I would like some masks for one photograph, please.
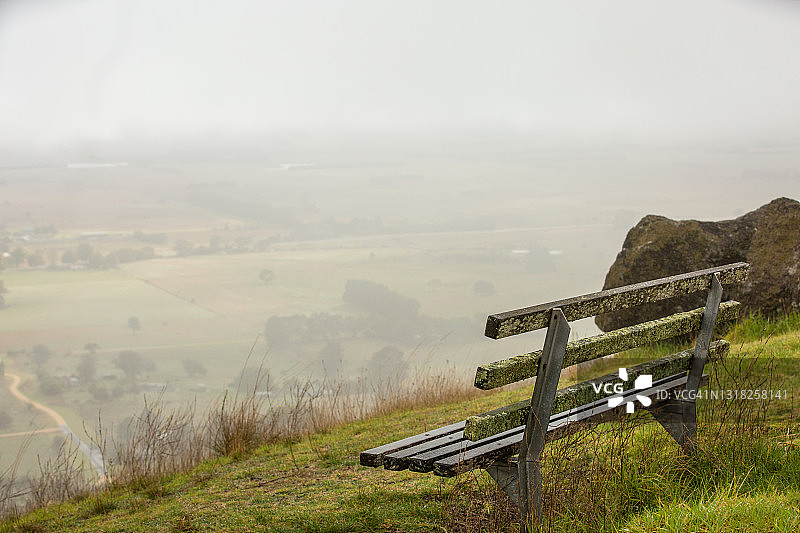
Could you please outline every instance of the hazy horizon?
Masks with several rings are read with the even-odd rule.
[[[476,2],[380,2],[361,0],[280,3],[245,0],[224,4],[183,0],[171,2],[38,1],[6,0],[0,4],[0,140],[6,146],[50,148],[66,144],[140,139],[166,142],[199,137],[243,139],[266,134],[337,135],[497,130],[544,134],[567,139],[652,143],[697,142],[770,143],[799,140],[800,35],[795,31],[800,5],[787,1],[715,0],[707,2],[577,2],[542,5],[516,1],[497,6]]]

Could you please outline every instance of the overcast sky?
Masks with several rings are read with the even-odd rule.
[[[0,0],[0,142],[6,144],[50,143],[86,139],[121,139],[133,134],[163,138],[191,134],[243,134],[286,130],[341,131],[491,128],[691,139],[721,136],[739,141],[762,138],[800,138],[800,3],[789,0],[644,0],[518,1],[350,0],[346,1],[184,0]]]

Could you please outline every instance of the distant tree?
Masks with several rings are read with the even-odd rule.
[[[0,377],[4,376],[5,374],[5,365],[4,361],[0,361]]]
[[[27,256],[27,252],[24,248],[18,247],[10,252],[10,258],[17,268],[21,266]]]
[[[138,240],[154,244],[164,244],[167,239],[167,235],[164,233],[159,233],[147,234],[138,230],[134,232],[134,238]]]
[[[276,279],[276,277],[273,271],[268,269],[262,269],[258,278],[262,281],[266,283],[270,283]]]
[[[204,365],[193,359],[184,359],[182,363],[185,371],[189,377],[193,377],[197,375],[205,376],[207,371]]]
[[[39,388],[41,392],[47,395],[57,395],[63,392],[64,388],[60,379],[52,376],[45,371],[38,372]]]
[[[194,250],[194,245],[190,242],[184,239],[179,239],[181,240],[176,241],[173,247],[176,253],[180,256],[184,256],[192,254]]]
[[[231,387],[238,389],[241,393],[246,394],[256,392],[269,390],[271,377],[267,369],[256,367],[247,367],[242,370],[238,379],[231,383]]]
[[[134,334],[141,329],[141,325],[139,320],[138,317],[133,316],[128,319],[128,328],[131,329],[133,334]]]
[[[341,371],[343,359],[343,350],[340,342],[336,341],[328,341],[323,347],[318,354],[318,357],[321,368],[321,372],[326,375],[332,377],[337,376]]]
[[[40,344],[33,346],[31,357],[34,363],[39,367],[40,367],[48,361],[52,355],[51,350],[47,346]]]
[[[46,264],[46,258],[42,252],[37,250],[27,256],[27,262],[30,267],[36,267],[41,266]]]
[[[83,354],[81,357],[76,369],[78,375],[83,382],[88,382],[94,379],[96,372],[96,356],[92,354]]]
[[[67,249],[62,253],[61,258],[61,262],[64,264],[73,264],[77,262],[77,256],[75,252],[71,249]]]
[[[147,246],[140,249],[125,248],[114,250],[105,256],[105,260],[106,266],[112,266],[118,263],[124,263],[148,259],[155,257],[155,248]]]
[[[2,309],[5,305],[5,300],[3,295],[1,293],[0,296],[0,309]]]
[[[111,251],[106,257],[106,262],[111,261],[115,263],[123,263],[132,261],[133,259],[134,250],[128,248]]]
[[[305,317],[301,315],[295,315],[286,317],[276,316],[272,316],[267,320],[264,330],[265,339],[272,345],[284,345],[295,338],[299,338],[299,332],[305,328]]]
[[[490,296],[495,293],[495,289],[494,285],[490,281],[484,280],[478,280],[473,286],[473,293],[478,296]]]
[[[88,390],[92,395],[96,402],[104,402],[110,400],[112,395],[105,386],[96,383],[92,383],[89,387]]]
[[[222,240],[218,235],[213,235],[209,241],[209,247],[208,247],[210,252],[217,252],[221,249],[222,245]]]
[[[89,265],[95,268],[110,268],[116,266],[120,262],[118,256],[112,252],[105,257],[100,254],[96,254],[93,258]],[[98,259],[96,262],[96,258]]]
[[[99,253],[95,253],[89,258],[88,262],[88,266],[93,269],[101,269],[106,267],[107,263],[105,257]]]
[[[76,256],[79,261],[87,262],[91,259],[94,254],[94,250],[92,246],[88,243],[82,243],[77,246]]]
[[[345,291],[342,298],[346,303],[375,315],[395,320],[407,321],[417,319],[420,305],[417,300],[405,297],[391,290],[384,285],[367,280],[357,280],[351,279],[346,282]]]
[[[5,286],[3,280],[0,280],[0,294],[3,294],[8,292],[8,290]]]
[[[402,351],[393,346],[385,346],[373,355],[366,365],[366,372],[368,377],[375,383],[379,383],[388,379],[395,381],[402,381],[407,375],[409,366],[408,362],[404,360]]]
[[[84,348],[88,352],[93,355],[100,349],[100,347],[97,343],[91,342],[93,343],[87,343]]]
[[[145,372],[155,370],[155,364],[150,360],[146,359],[134,351],[126,350],[120,352],[113,361],[114,366],[118,368],[132,381]]]
[[[13,423],[13,419],[11,416],[8,412],[4,410],[0,410],[0,428],[6,428],[11,425],[12,421]]]
[[[53,248],[49,248],[47,251],[47,261],[49,266],[54,267],[57,265],[59,256],[57,250]]]

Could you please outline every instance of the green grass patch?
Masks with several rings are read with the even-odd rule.
[[[800,330],[800,311],[794,311],[775,317],[769,317],[759,313],[752,314],[745,319],[740,321],[731,331],[728,336],[732,342],[752,342],[762,340],[774,336],[779,336],[794,331]]]

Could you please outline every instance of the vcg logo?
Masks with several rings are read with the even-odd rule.
[[[619,382],[608,382],[601,384],[592,384],[595,393],[600,393],[601,389],[605,394],[614,394],[618,395],[608,398],[608,405],[613,408],[619,406],[624,400],[622,394],[625,389],[624,384]],[[644,390],[652,387],[652,375],[646,374],[637,377],[634,382],[634,390]],[[635,397],[643,406],[647,407],[651,405],[652,401],[649,397],[637,394]],[[629,378],[626,368],[619,368],[619,377],[623,382],[627,382]],[[628,401],[626,404],[626,413],[633,413],[635,409],[634,401]]]

